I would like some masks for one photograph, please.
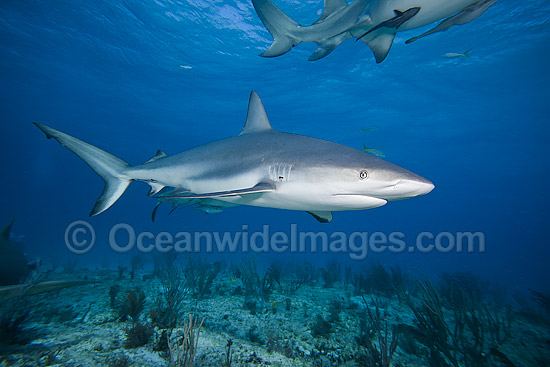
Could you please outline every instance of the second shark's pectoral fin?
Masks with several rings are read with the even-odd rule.
[[[371,49],[374,54],[377,63],[381,63],[387,56],[391,48],[396,32],[390,33],[383,33],[371,39],[362,39]]]
[[[276,186],[272,185],[274,184],[261,182],[254,186],[249,188],[216,192],[209,193],[193,194],[187,194],[175,196],[162,196],[158,198],[166,199],[202,199],[233,196],[274,191]]]
[[[307,213],[311,215],[321,223],[328,223],[332,221],[333,217],[332,212],[330,211],[308,211]]]
[[[319,47],[317,49],[308,59],[308,61],[315,61],[325,57],[333,51],[339,44],[345,40],[350,38],[352,36],[347,32],[343,33],[328,39],[322,42],[317,43]]]

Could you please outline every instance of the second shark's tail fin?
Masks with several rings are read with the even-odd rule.
[[[472,50],[472,48],[468,50],[463,53],[464,57],[465,57],[469,58],[470,56],[470,54],[469,54]]]
[[[37,127],[45,133],[48,138],[53,138],[58,141],[61,145],[66,147],[83,160],[105,181],[105,187],[90,214],[92,216],[99,214],[106,210],[115,203],[124,192],[133,179],[125,175],[125,171],[130,165],[121,159],[109,153],[87,143],[43,124],[34,123]]]
[[[269,0],[252,0],[253,5],[260,19],[274,39],[272,45],[259,56],[266,57],[274,57],[279,56],[287,52],[293,47],[302,42],[293,36],[294,31],[299,28],[299,24],[294,21]]]

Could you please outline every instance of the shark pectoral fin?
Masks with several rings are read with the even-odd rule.
[[[322,14],[318,20],[313,23],[313,24],[317,24],[323,22],[327,17],[336,12],[348,6],[348,4],[346,0],[325,0],[324,3],[324,10]]]
[[[178,196],[164,196],[158,197],[164,199],[202,199],[220,197],[224,197],[242,195],[257,193],[267,192],[276,190],[274,184],[261,182],[254,186],[249,188],[216,192],[209,193],[193,194],[186,194]]]
[[[376,37],[372,39],[362,39],[371,49],[374,54],[377,63],[381,63],[387,56],[389,52],[395,37],[395,32],[390,33],[383,33]]]
[[[333,216],[331,211],[306,211],[321,223],[328,223],[332,221],[333,217]]]

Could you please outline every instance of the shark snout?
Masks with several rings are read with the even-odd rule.
[[[427,194],[433,190],[435,186],[431,181],[422,177],[420,177],[413,179],[402,179],[397,182],[394,187],[394,194],[399,198],[405,199]]]

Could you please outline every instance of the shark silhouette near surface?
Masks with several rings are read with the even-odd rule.
[[[410,198],[428,193],[435,187],[430,181],[414,173],[369,154],[349,147],[319,139],[276,131],[271,126],[259,96],[253,91],[250,96],[248,112],[244,128],[238,136],[212,142],[169,157],[162,150],[146,163],[134,166],[98,148],[45,125],[35,123],[49,138],[53,138],[81,158],[103,178],[106,187],[89,215],[96,215],[108,209],[123,193],[132,181],[143,181],[151,186],[150,195],[158,194],[158,202],[171,202],[176,206],[181,204],[194,205],[208,213],[214,213],[231,206],[244,205],[306,211],[322,222],[329,222],[332,218],[332,211],[359,210],[379,207],[390,201]]]
[[[342,41],[352,38],[365,42],[373,52],[377,63],[383,62],[389,52],[397,32],[411,30],[450,17],[435,28],[419,36],[409,40],[408,43],[425,36],[448,29],[456,24],[463,24],[475,19],[498,0],[356,0],[348,4],[346,0],[325,0],[323,13],[317,21],[308,26],[301,25],[294,21],[269,0],[251,0],[260,19],[274,39],[272,45],[260,56],[275,57],[284,54],[302,42],[315,42],[319,47],[309,58],[310,62],[328,56]]]

